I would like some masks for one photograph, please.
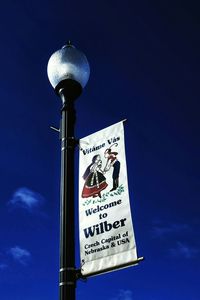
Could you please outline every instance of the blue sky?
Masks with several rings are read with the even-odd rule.
[[[0,203],[0,300],[58,300],[59,239],[60,142],[56,132],[51,131],[50,126],[59,126],[61,104],[48,81],[46,69],[49,58],[53,52],[61,47],[70,39],[74,45],[85,53],[90,64],[91,72],[89,81],[82,95],[76,102],[77,117],[76,130],[76,137],[81,138],[126,118],[125,129],[127,163],[131,204],[138,254],[145,257],[145,261],[134,267],[91,278],[86,282],[77,282],[77,299],[134,300],[198,300],[200,291],[199,285],[200,269],[200,243],[199,239],[200,221],[200,186],[199,97],[200,67],[199,6],[193,1],[188,2],[147,0],[135,1],[61,1],[50,0],[27,2],[10,0],[2,3],[0,12],[1,22],[0,30],[1,46],[0,98],[1,103],[0,118],[1,145],[0,150],[0,176],[1,180]],[[79,268],[79,258],[78,225],[76,221],[76,264]],[[78,174],[78,148],[76,154],[76,177]],[[76,197],[78,192],[76,183]]]

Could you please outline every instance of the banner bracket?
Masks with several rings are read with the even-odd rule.
[[[87,276],[85,276],[81,273],[81,269],[77,269],[76,272],[76,279],[79,280],[79,279],[85,282],[87,281]]]
[[[120,270],[125,268],[128,267],[134,266],[137,265],[137,264],[145,259],[144,257],[140,257],[135,260],[131,262],[125,264],[119,265],[118,266],[106,269],[91,273],[90,273],[86,275],[82,275],[81,270],[82,269],[78,270],[80,273],[79,278],[86,279],[89,277],[100,275],[114,271]]]
[[[50,126],[50,130],[51,129],[55,131],[60,133],[60,129],[53,126]]]

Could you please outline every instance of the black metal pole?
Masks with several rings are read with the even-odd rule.
[[[60,285],[60,300],[74,300],[75,298],[76,281],[75,258],[75,228],[74,205],[74,164],[75,142],[74,134],[75,118],[76,120],[74,105],[74,100],[67,99],[67,96],[64,89],[60,89],[59,93],[62,100],[63,107],[62,108],[61,137],[61,185],[60,190],[61,194],[60,205]]]

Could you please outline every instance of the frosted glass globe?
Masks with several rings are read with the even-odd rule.
[[[78,50],[72,45],[68,44],[61,49],[52,54],[48,62],[47,71],[49,80],[54,89],[55,89],[58,84],[62,81],[68,79],[74,80],[80,84],[83,89],[88,81],[90,73],[90,69],[89,64],[86,57],[82,52]]]

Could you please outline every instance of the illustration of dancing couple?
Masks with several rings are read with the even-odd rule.
[[[117,142],[110,147],[110,148],[106,149],[104,153],[104,157],[107,159],[105,167],[102,170],[102,163],[101,156],[98,154],[93,157],[92,160],[91,164],[87,167],[84,174],[83,173],[83,178],[85,182],[82,192],[82,196],[83,198],[94,197],[100,197],[101,199],[101,191],[108,187],[108,183],[107,185],[105,174],[112,169],[112,177],[113,185],[111,190],[109,191],[111,192],[117,189],[119,185],[120,161],[117,158],[118,152],[115,152],[111,150],[114,145],[117,146]]]

